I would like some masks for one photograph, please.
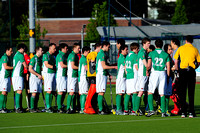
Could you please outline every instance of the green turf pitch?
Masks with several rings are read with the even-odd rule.
[[[121,132],[146,132],[151,133],[159,132],[157,133],[170,132],[179,132],[183,133],[192,132],[200,132],[200,89],[200,85],[196,85],[195,98],[195,106],[197,117],[195,118],[180,118],[180,116],[173,116],[162,119],[160,115],[156,115],[149,118],[142,116],[116,116],[111,114],[102,116],[98,115],[74,114],[59,114],[55,113],[51,114],[45,113],[33,113],[35,114],[27,113],[17,114],[13,112],[6,114],[0,114],[0,133],[7,132],[40,132],[89,132],[114,132],[112,133]],[[8,99],[7,108],[12,110],[14,105],[13,100],[13,92],[8,94]],[[110,90],[108,85],[107,87],[107,91],[105,95],[106,101],[110,107]],[[40,108],[44,108],[44,104],[40,95],[39,106]],[[112,85],[114,103],[115,105],[115,85]],[[25,95],[24,93],[23,105],[24,109],[26,106]],[[173,109],[172,101],[170,101],[170,109]],[[66,98],[65,103],[66,105]]]

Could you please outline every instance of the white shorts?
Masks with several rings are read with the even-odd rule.
[[[33,93],[42,93],[42,80],[34,76],[31,76],[29,79],[29,84],[30,92]]]
[[[88,83],[86,79],[86,77],[80,77],[79,88],[79,94],[88,94]]]
[[[13,90],[15,91],[22,90],[23,90],[24,86],[23,81],[23,77],[12,77]]]
[[[137,84],[136,88],[137,87],[136,91],[137,89],[137,92],[142,91],[147,91],[148,87],[147,88],[147,83],[148,77],[146,76],[138,76]]]
[[[106,90],[107,80],[107,76],[102,75],[98,74],[96,76],[96,91],[97,93],[104,92],[105,94]]]
[[[124,78],[117,78],[116,81],[116,94],[125,94],[126,88],[126,79]]]
[[[67,92],[78,92],[78,78],[75,78],[68,76],[67,81]]]
[[[55,73],[45,73],[44,76],[44,91],[56,91],[56,84]]]
[[[164,95],[169,96],[173,95],[172,94],[172,78],[170,76],[169,81],[168,85],[167,83],[167,79],[166,81],[164,93]]]
[[[165,71],[153,71],[150,76],[148,90],[149,88],[148,92],[153,93],[154,93],[154,92],[158,85],[158,91],[161,96],[162,94],[163,96],[166,82],[166,75]]]
[[[137,92],[137,78],[132,78],[134,79],[126,79],[126,93],[133,93]]]
[[[11,82],[10,77],[6,78],[0,78],[0,91],[4,91],[9,92],[11,91]]]
[[[67,90],[67,77],[61,76],[57,77],[56,76],[56,81],[57,85],[56,83],[57,88],[57,92],[66,92]]]

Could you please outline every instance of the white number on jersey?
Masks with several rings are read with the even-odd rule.
[[[153,60],[155,60],[155,66],[159,66],[162,67],[163,59],[161,58],[157,58],[157,57]]]
[[[127,68],[131,69],[131,61],[126,61],[126,68]]]

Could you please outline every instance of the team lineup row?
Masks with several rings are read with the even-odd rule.
[[[112,78],[107,71],[109,69],[117,69],[116,90],[116,115],[142,115],[142,112],[139,110],[141,98],[144,92],[148,92],[148,97],[145,106],[148,106],[146,117],[155,114],[153,106],[153,94],[157,87],[161,100],[161,107],[162,117],[169,116],[168,109],[169,101],[169,97],[172,93],[172,77],[170,73],[173,66],[172,60],[170,56],[170,46],[167,46],[166,53],[162,49],[163,44],[162,40],[156,40],[155,43],[156,49],[149,53],[147,51],[150,45],[150,39],[144,38],[142,41],[142,47],[139,52],[139,44],[133,42],[130,46],[131,51],[128,55],[128,46],[126,45],[121,46],[119,50],[120,55],[118,59],[117,66],[112,66],[108,65],[107,58],[105,53],[109,51],[110,45],[108,42],[103,42],[102,45],[98,44],[95,45],[95,51],[91,52],[89,47],[82,47],[82,55],[79,61],[78,54],[80,51],[80,46],[74,43],[73,50],[67,58],[66,54],[68,50],[68,45],[63,43],[59,45],[60,50],[55,59],[54,54],[56,50],[56,44],[52,43],[49,46],[49,51],[43,54],[42,47],[36,47],[36,53],[33,58],[31,58],[29,66],[26,63],[23,56],[24,50],[24,45],[22,44],[18,45],[18,50],[13,59],[13,67],[10,65],[11,61],[9,57],[12,53],[12,48],[10,47],[6,48],[6,52],[1,59],[1,78],[0,80],[2,93],[0,99],[0,108],[2,113],[6,113],[6,107],[7,95],[11,88],[10,76],[12,79],[13,88],[16,93],[15,100],[17,114],[22,112],[21,106],[22,107],[20,99],[24,85],[23,73],[24,69],[22,68],[28,69],[30,73],[29,82],[29,87],[31,95],[30,106],[30,112],[37,112],[38,94],[42,92],[42,78],[44,81],[44,90],[46,93],[45,99],[46,105],[46,112],[52,113],[53,111],[51,106],[53,95],[57,90],[57,104],[59,113],[63,113],[65,112],[62,106],[66,92],[68,93],[67,102],[66,113],[71,113],[70,106],[73,104],[75,93],[79,93],[80,97],[80,113],[87,112],[85,107],[86,103],[85,103],[88,92],[88,89],[90,85],[86,79],[88,77],[92,79],[90,82],[96,82],[96,93],[98,93],[97,101],[98,103],[98,114],[105,114],[103,107],[103,98],[106,91],[107,77]],[[130,113],[128,108],[130,97],[132,94],[132,112]],[[125,93],[124,107],[124,111],[122,111],[121,98]],[[178,59],[178,55],[173,56]],[[96,77],[95,81],[92,80]]]

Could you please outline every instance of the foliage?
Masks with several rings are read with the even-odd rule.
[[[172,17],[174,13],[175,3],[173,2],[168,2],[165,0],[151,0],[149,1],[150,5],[151,10],[152,9],[156,8],[158,12],[158,17],[157,19],[171,20]]]
[[[185,5],[183,4],[183,0],[177,0],[176,2],[176,6],[174,16],[172,18],[172,24],[176,24],[174,25],[180,24],[184,24],[188,23],[188,18],[187,17]]]
[[[101,4],[103,5],[98,4],[98,3],[94,5],[92,13],[92,16],[89,21],[90,22],[87,26],[86,32],[87,34],[85,40],[93,41],[98,42],[96,41],[100,41],[100,37],[98,31],[97,32],[96,27],[101,26],[108,26],[108,16],[107,3],[106,1]],[[114,19],[113,15],[110,15],[110,26],[117,26],[116,21]]]
[[[23,14],[21,18],[21,25],[20,23],[17,27],[18,32],[19,30],[19,37],[15,40],[29,40],[29,25],[28,16]],[[41,31],[40,22],[40,21],[38,18],[37,21],[35,25],[35,39],[38,40],[43,39],[47,33],[48,32],[44,27]],[[28,48],[29,43],[25,43],[27,46]],[[37,43],[36,46],[38,45]]]

